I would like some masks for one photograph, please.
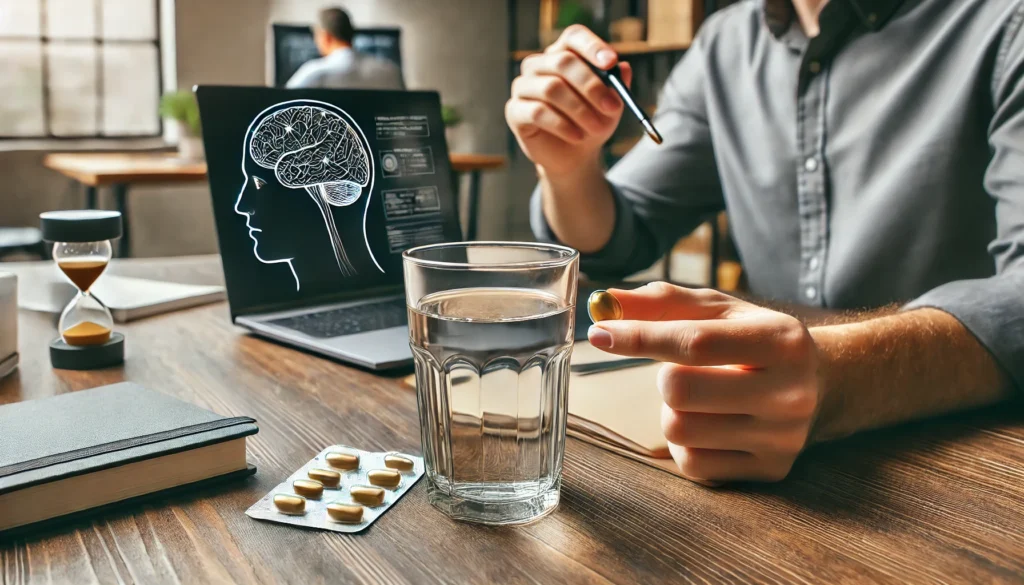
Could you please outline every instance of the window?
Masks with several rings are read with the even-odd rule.
[[[50,138],[140,137],[161,135],[162,127],[157,109],[161,91],[159,21],[159,0],[0,0],[0,96],[0,138]]]

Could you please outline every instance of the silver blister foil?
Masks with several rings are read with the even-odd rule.
[[[357,533],[366,529],[397,502],[424,474],[423,458],[399,452],[370,452],[343,445],[334,445],[326,448],[249,508],[245,513],[251,518],[317,529],[348,533]],[[367,477],[369,470],[388,469],[383,462],[387,455],[397,455],[413,462],[413,470],[401,473],[401,480],[398,486],[393,488],[384,487],[384,503],[376,507],[363,506],[363,520],[359,523],[343,523],[332,520],[327,512],[327,506],[332,503],[355,504],[349,493],[350,488],[356,486],[382,487],[370,484]],[[292,487],[292,482],[298,479],[309,479],[308,471],[314,468],[328,469],[339,472],[342,479],[338,488],[325,488],[320,500],[306,499],[305,513],[298,515],[281,513],[274,505],[273,499],[276,494],[296,495]],[[357,469],[346,471],[331,467],[326,460],[327,453],[334,451],[359,455],[360,463]]]

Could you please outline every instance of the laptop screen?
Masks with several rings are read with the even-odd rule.
[[[348,90],[285,90],[268,88],[203,86],[197,88],[215,219],[232,317],[343,299],[402,283],[401,252],[413,246],[461,239],[438,95],[433,92],[408,92]]]

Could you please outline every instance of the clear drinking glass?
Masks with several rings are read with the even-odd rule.
[[[572,351],[579,254],[571,248],[544,244],[484,242],[465,242],[418,247],[404,252],[404,270],[410,328],[410,343],[415,361],[418,405],[429,502],[453,518],[488,524],[514,524],[532,521],[552,511],[558,505],[566,426],[569,359]]]

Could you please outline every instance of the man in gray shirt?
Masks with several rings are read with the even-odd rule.
[[[317,26],[314,31],[316,45],[322,57],[303,64],[287,83],[286,88],[384,89],[405,90],[400,68],[390,61],[356,52],[352,47],[354,29],[348,13],[339,8],[328,8],[320,11]]]
[[[619,60],[611,48],[583,27],[570,28],[553,47],[524,61],[505,114],[524,152],[537,166],[540,183],[532,203],[532,226],[540,239],[565,242],[583,252],[581,268],[591,276],[623,275],[648,266],[702,220],[725,208],[753,293],[762,298],[852,311],[831,325],[808,328],[792,317],[712,291],[694,291],[661,284],[616,293],[626,318],[591,327],[590,342],[612,353],[653,357],[666,362],[658,383],[664,399],[662,424],[674,458],[684,474],[700,482],[781,479],[805,445],[870,428],[1005,400],[1024,384],[1024,21],[1022,0],[745,0],[711,16],[667,82],[654,121],[666,140],[660,147],[646,138],[606,175],[599,163],[601,146],[612,135],[623,110],[622,102],[589,70],[584,60],[606,69]]]

